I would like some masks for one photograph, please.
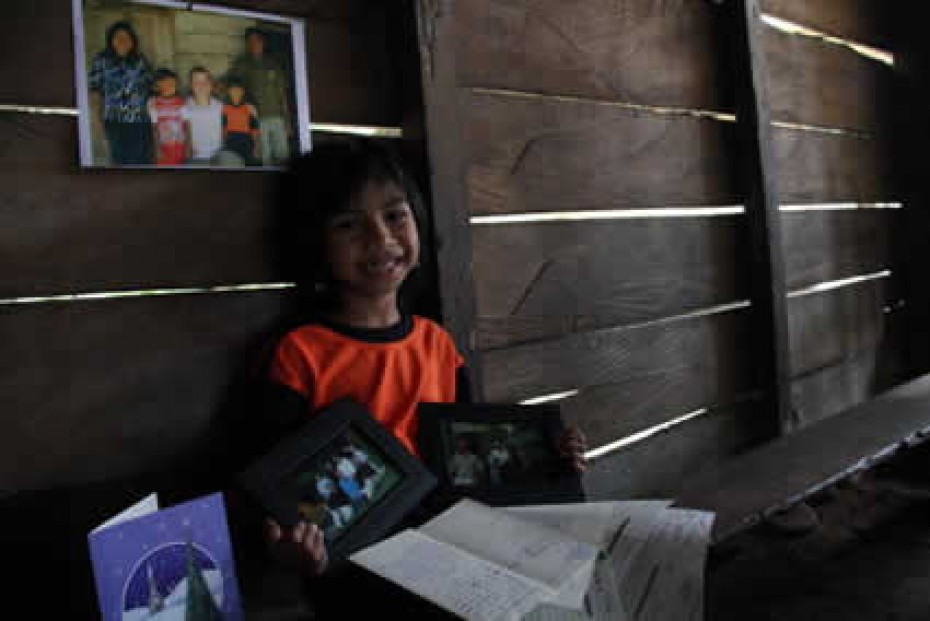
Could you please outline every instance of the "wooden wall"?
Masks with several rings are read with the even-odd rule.
[[[772,350],[753,280],[760,278],[745,212],[701,209],[745,206],[749,190],[741,164],[748,156],[739,139],[746,120],[735,118],[738,82],[733,77],[734,11],[708,2],[632,0],[462,0],[418,3],[427,118],[440,237],[440,278],[446,321],[469,351],[487,400],[518,401],[567,392],[561,403],[567,419],[586,430],[591,447],[607,446],[697,411],[705,413],[594,459],[587,488],[597,497],[672,493],[686,474],[719,462],[765,438],[772,427],[768,404],[775,389],[760,358]],[[783,355],[790,372],[790,407],[802,426],[871,396],[900,377],[897,347],[889,336],[899,302],[890,276],[892,236],[899,210],[872,208],[896,200],[884,138],[893,69],[832,40],[786,33],[760,21],[764,94],[761,102],[772,121],[770,131],[775,200],[782,205],[774,243],[783,259],[782,321],[788,332]],[[886,48],[889,42],[871,15],[878,3],[846,0],[809,6],[801,0],[762,1],[764,12],[831,34]]]
[[[276,176],[261,172],[82,170],[77,167],[77,149],[70,0],[13,0],[2,6],[8,33],[0,43],[4,65],[0,104],[65,109],[56,115],[0,111],[0,400],[3,404],[0,449],[0,491],[1,495],[190,468],[175,478],[179,485],[194,485],[191,479],[217,469],[221,435],[235,416],[246,416],[241,386],[291,307],[291,291],[266,287],[256,291],[209,292],[209,288],[248,284],[266,285],[284,280],[275,265],[271,196]],[[282,0],[260,2],[241,0],[221,4],[306,18],[313,122],[401,127],[416,122],[418,92],[416,60],[406,70],[399,19],[383,3]],[[61,296],[101,292],[144,292],[134,297],[69,301]],[[203,292],[194,294],[154,295],[145,291],[189,288]],[[58,301],[28,301],[51,296]],[[334,138],[315,134],[315,141]]]
[[[788,312],[792,402],[799,424],[805,425],[831,415],[875,395],[907,377],[902,365],[901,316],[904,295],[893,256],[894,240],[903,209],[875,208],[876,204],[907,207],[895,180],[891,137],[896,70],[886,62],[862,54],[854,46],[863,45],[894,54],[896,50],[887,28],[889,10],[870,0],[848,0],[814,5],[797,0],[762,0],[763,13],[807,27],[821,36],[792,34],[771,26],[763,28],[768,94],[774,128],[774,148],[782,165],[777,170],[780,202],[806,211],[782,211],[782,240],[788,277]],[[845,279],[856,279],[837,289],[818,289],[818,285]],[[829,210],[837,203],[846,203],[849,209]]]
[[[449,321],[471,345],[487,400],[522,401],[568,390],[574,395],[561,401],[567,421],[581,425],[595,448],[705,407],[712,413],[594,463],[589,488],[602,495],[647,493],[667,485],[688,470],[721,459],[755,439],[751,397],[754,386],[747,271],[742,261],[745,219],[740,215],[700,215],[692,210],[673,218],[669,208],[738,206],[740,195],[731,155],[736,133],[733,120],[699,111],[730,112],[732,96],[717,63],[719,23],[710,3],[625,1],[504,2],[499,0],[462,0],[449,12],[423,10],[420,38],[431,42],[424,59],[434,71],[425,77],[427,121],[434,168],[434,190],[446,189],[446,237],[440,251],[441,287]],[[559,215],[551,221],[489,220],[489,216],[540,214]],[[449,299],[446,292],[473,287],[474,297]],[[461,153],[439,148],[438,140],[461,143]]]
[[[740,145],[746,119],[735,118],[738,83],[732,77],[733,11],[722,5],[681,0],[423,0],[401,3],[228,0],[222,4],[307,17],[311,94],[314,121],[403,126],[418,153],[421,83],[407,71],[416,54],[396,50],[408,26],[417,25],[444,321],[456,335],[488,400],[519,401],[562,392],[566,418],[586,429],[592,447],[604,446],[697,412],[703,413],[594,460],[587,484],[596,495],[670,494],[686,474],[721,461],[767,437],[773,386],[760,361],[772,344],[762,338],[758,277],[746,213],[745,151]],[[32,490],[158,471],[196,457],[237,398],[232,386],[268,340],[291,302],[286,289],[14,304],[25,297],[277,282],[267,200],[274,179],[266,173],[83,171],[76,167],[76,124],[73,115],[0,112],[0,279],[4,434],[0,446],[0,492]],[[838,41],[837,37],[895,51],[875,0],[841,0],[813,5],[799,0],[764,0],[762,11],[831,36],[792,35],[762,22],[760,41],[778,203],[792,208],[780,212],[777,244],[784,262],[791,405],[801,425],[833,414],[904,378],[896,319],[906,304],[892,255],[902,209],[878,209],[875,204],[901,201],[889,152],[887,112],[895,71]],[[7,32],[0,45],[6,62],[0,104],[74,108],[69,0],[18,0],[4,4]]]

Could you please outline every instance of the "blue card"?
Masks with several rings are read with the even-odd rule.
[[[88,540],[103,621],[241,621],[243,616],[223,498],[217,493],[158,511],[156,496],[149,496],[91,532]]]

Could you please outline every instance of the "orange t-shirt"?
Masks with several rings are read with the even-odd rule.
[[[410,331],[402,339],[386,342],[369,342],[353,338],[318,324],[305,325],[287,334],[277,346],[270,370],[270,379],[297,392],[308,400],[312,412],[341,398],[350,397],[367,406],[375,418],[386,427],[414,454],[418,454],[416,447],[417,420],[416,409],[420,402],[454,402],[456,398],[456,375],[464,361],[447,332],[437,324],[427,319],[414,316]]]
[[[224,131],[226,135],[231,133],[256,135],[258,131],[258,121],[252,113],[252,107],[246,104],[235,105],[228,103],[223,106],[222,110]]]

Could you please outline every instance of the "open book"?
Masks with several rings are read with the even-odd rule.
[[[524,619],[531,621],[601,620],[638,621],[650,619],[699,620],[703,614],[703,570],[714,514],[669,508],[669,501],[627,501],[535,506],[496,509],[465,499],[446,512],[416,530],[408,530],[353,555],[350,560],[461,617],[481,621]]]

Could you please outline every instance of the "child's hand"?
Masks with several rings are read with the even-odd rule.
[[[586,460],[584,455],[587,449],[586,438],[578,426],[573,426],[566,429],[562,434],[559,441],[560,451],[563,457],[570,460],[575,470],[579,473],[585,472],[586,466]]]
[[[265,522],[265,539],[271,544],[283,548],[291,554],[295,554],[301,567],[306,569],[311,576],[319,576],[326,570],[328,559],[323,532],[314,524],[301,521],[294,528],[284,528],[268,517]]]

